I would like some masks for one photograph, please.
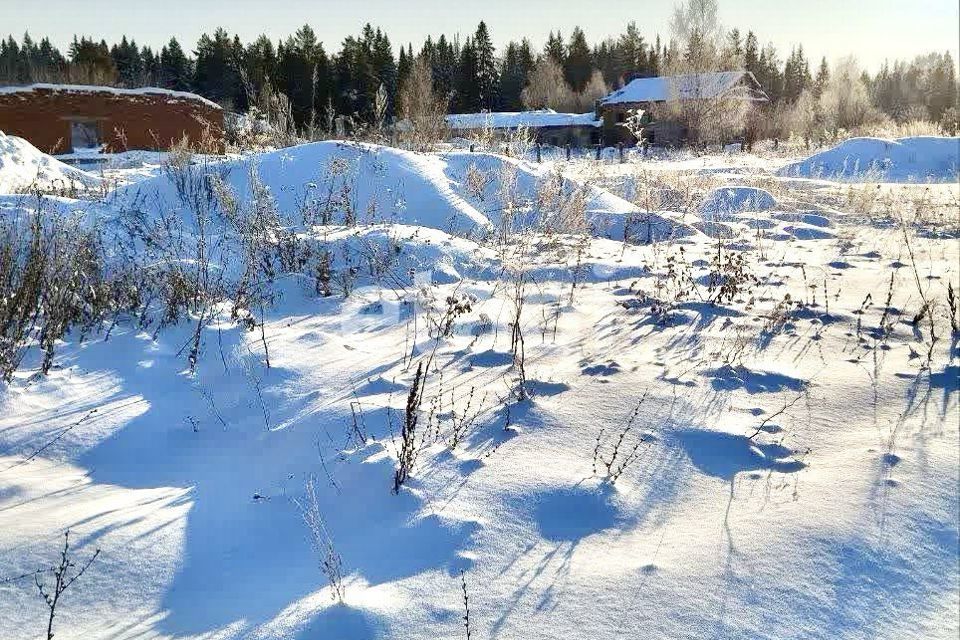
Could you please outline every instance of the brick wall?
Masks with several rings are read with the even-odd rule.
[[[108,151],[122,151],[126,149],[166,150],[185,134],[194,142],[199,142],[206,128],[215,146],[221,147],[223,136],[223,111],[197,100],[158,94],[117,94],[109,92],[88,92],[35,89],[30,91],[0,93],[0,129],[7,134],[22,137],[44,152],[68,153],[72,150],[71,125],[72,120],[87,120],[94,122]]]

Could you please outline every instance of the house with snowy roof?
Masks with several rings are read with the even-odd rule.
[[[685,137],[684,129],[674,123],[658,122],[654,119],[656,105],[674,101],[709,100],[742,100],[752,102],[767,102],[768,98],[759,83],[751,72],[741,70],[672,76],[637,78],[598,101],[596,110],[598,118],[602,120],[604,144],[629,143],[637,141],[626,125],[631,115],[640,110],[645,112],[645,124],[644,137],[653,143],[667,145],[681,143]]]
[[[587,146],[599,142],[602,122],[594,112],[580,114],[568,113],[559,113],[550,109],[542,109],[522,112],[489,112],[462,114],[453,114],[446,116],[446,123],[453,137],[470,137],[487,130],[495,137],[505,137],[521,129],[527,130],[533,139],[540,143],[561,146],[568,144],[574,147]]]
[[[120,151],[137,149],[152,150],[166,150],[185,137],[193,143],[203,142],[218,148],[223,145],[224,113],[219,105],[196,94],[150,87],[131,89],[97,86],[53,84],[0,87],[0,131],[23,138],[45,152],[63,154],[88,150]]]

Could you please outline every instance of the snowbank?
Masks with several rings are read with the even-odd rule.
[[[497,272],[498,259],[495,252],[467,239],[455,237],[438,230],[397,224],[393,225],[366,225],[351,227],[315,228],[300,235],[301,240],[324,248],[330,256],[330,271],[335,274],[353,269],[357,286],[372,286],[385,281],[395,286],[410,286],[416,284],[451,284],[467,278],[489,277]],[[363,266],[357,267],[356,256],[364,256]]]
[[[867,180],[887,182],[952,182],[957,180],[960,169],[960,138],[922,136],[892,140],[866,137],[849,139],[835,147],[783,168],[777,174],[781,176],[831,179],[856,182]]]
[[[229,187],[240,203],[252,202],[256,189],[266,187],[284,223],[294,226],[317,224],[406,224],[440,230],[464,237],[481,237],[507,221],[513,228],[556,223],[554,230],[562,232],[563,207],[578,191],[587,225],[599,237],[622,239],[630,219],[640,213],[634,205],[604,190],[553,174],[548,168],[494,154],[461,152],[423,154],[375,145],[327,141],[297,146],[238,160],[190,166],[190,176],[207,185],[202,199],[213,196],[209,186],[216,180]],[[186,215],[190,207],[170,173],[120,188],[113,193],[108,205],[112,210],[135,211],[150,215],[163,211],[180,211]],[[658,226],[652,237],[690,235],[691,228],[643,213],[644,221]]]
[[[452,229],[468,234],[490,226],[487,218],[455,192],[444,172],[446,165],[440,158],[375,145],[319,142],[228,161],[204,163],[189,167],[191,176],[209,185],[214,177],[230,189],[240,203],[249,202],[260,185],[266,188],[285,222],[293,225],[323,222],[334,224],[351,223],[403,223],[439,229]],[[135,208],[149,213],[164,210],[180,210],[187,214],[188,203],[183,202],[173,176],[169,173],[116,190],[112,205],[124,209]]]
[[[60,190],[89,188],[98,185],[100,181],[97,177],[69,166],[42,152],[24,139],[14,136],[9,136],[0,131],[0,193],[15,193],[36,185],[43,189],[55,189]]]

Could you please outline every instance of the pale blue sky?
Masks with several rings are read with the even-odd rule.
[[[356,33],[366,21],[385,28],[395,46],[412,40],[416,48],[427,34],[470,33],[481,18],[487,21],[496,44],[526,36],[539,46],[553,27],[568,33],[575,24],[584,28],[591,42],[620,32],[627,21],[636,20],[645,36],[652,39],[657,32],[667,36],[673,0],[0,0],[0,33],[47,35],[64,48],[76,32],[113,41],[125,33],[139,43],[159,47],[173,34],[191,50],[199,35],[220,25],[247,41],[264,32],[275,39],[291,33],[306,21],[317,31],[328,51],[337,50],[344,36]],[[922,52],[950,50],[957,60],[960,17],[959,0],[720,0],[721,18],[725,25],[755,30],[762,42],[773,41],[783,56],[793,44],[802,42],[811,57],[826,55],[830,60],[853,53],[868,67],[875,70],[885,58],[910,58]]]

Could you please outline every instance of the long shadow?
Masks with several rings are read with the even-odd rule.
[[[160,603],[165,616],[156,624],[156,631],[176,637],[208,633],[239,622],[247,630],[275,618],[286,607],[327,584],[295,499],[302,499],[306,475],[316,475],[317,503],[347,573],[375,586],[439,568],[463,567],[458,553],[476,529],[475,523],[451,522],[420,514],[422,503],[412,492],[390,493],[394,462],[378,444],[337,458],[322,470],[316,442],[341,437],[351,414],[338,389],[324,389],[319,402],[316,394],[290,393],[302,385],[302,377],[283,366],[282,354],[276,354],[270,371],[241,342],[243,335],[238,329],[207,336],[207,350],[194,377],[184,374],[184,360],[175,353],[186,329],[162,332],[159,347],[145,338],[121,334],[88,353],[88,368],[109,370],[121,382],[119,387],[139,390],[150,407],[79,457],[77,463],[90,471],[92,481],[132,488],[178,487],[189,490],[184,498],[190,501],[179,566]],[[344,608],[321,612],[302,637],[311,637],[309,629],[349,630],[347,637],[372,637],[377,627],[365,613]],[[264,421],[264,405],[273,424],[286,424],[286,429],[269,429]],[[148,373],[138,366],[148,351],[153,354]],[[336,478],[337,489],[323,482],[325,472]],[[262,406],[250,375],[260,379]],[[219,347],[227,357],[226,369],[216,352]],[[384,419],[385,414],[367,415],[368,422]],[[377,423],[372,430],[383,434],[385,426]],[[129,356],[116,357],[117,349]]]
[[[760,370],[751,370],[743,366],[737,367],[727,365],[714,369],[704,371],[703,375],[711,379],[711,384],[716,391],[730,391],[742,389],[750,394],[767,393],[774,393],[784,391],[798,392],[803,390],[807,384],[804,380],[780,373]]]
[[[679,442],[693,465],[704,474],[731,482],[738,473],[767,470],[783,473],[795,473],[805,468],[806,464],[794,458],[791,450],[779,444],[769,444],[755,443],[746,436],[716,431],[697,429],[681,429],[672,434]]]

